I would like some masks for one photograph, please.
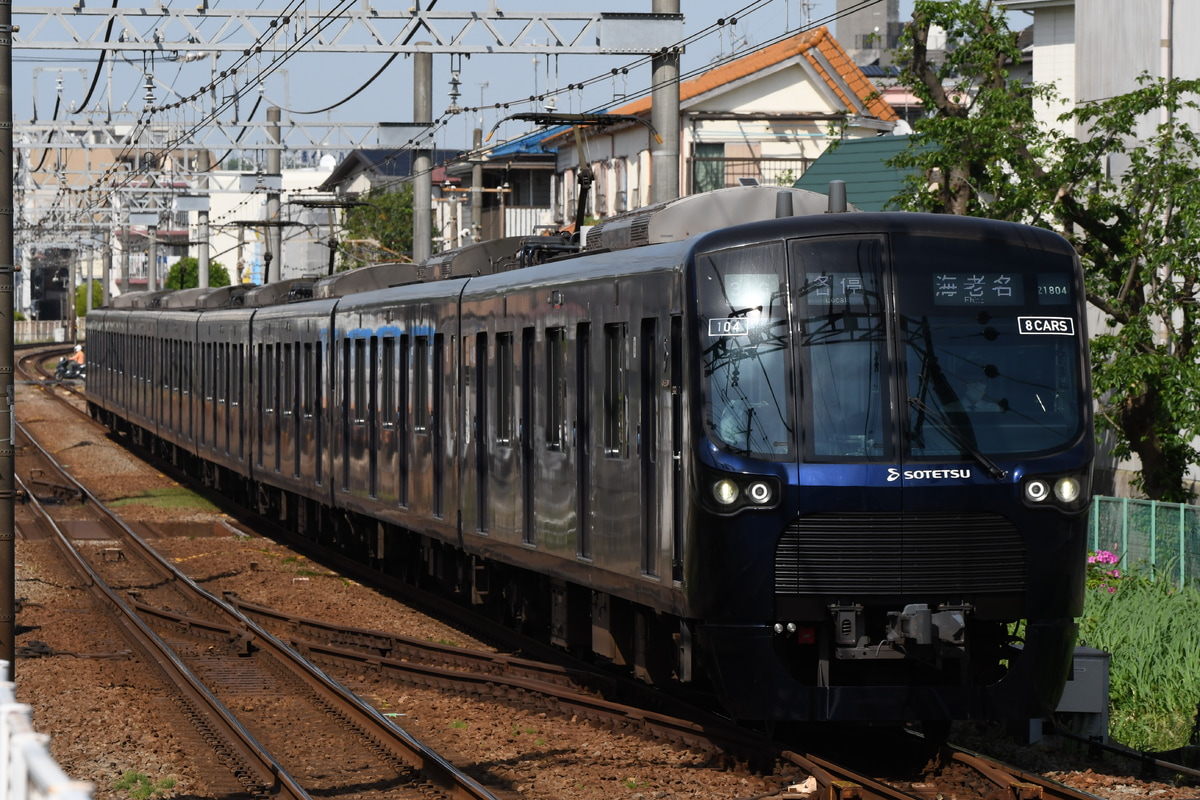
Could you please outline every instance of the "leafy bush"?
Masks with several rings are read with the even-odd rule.
[[[1115,555],[1102,551],[1089,558],[1087,596],[1079,630],[1082,642],[1110,653],[1110,738],[1131,747],[1155,752],[1178,748],[1188,743],[1200,699],[1200,663],[1195,656],[1200,650],[1200,592],[1194,584],[1180,588],[1167,577],[1171,569],[1156,570],[1143,564],[1121,572]]]

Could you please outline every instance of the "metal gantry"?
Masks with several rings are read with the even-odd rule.
[[[414,134],[404,143],[379,122],[299,121],[285,114],[283,124],[239,118],[248,112],[247,74],[287,73],[280,65],[299,53],[455,54],[646,55],[660,52],[683,38],[683,15],[663,12],[655,0],[655,13],[499,10],[492,1],[486,11],[437,11],[419,0],[404,10],[376,7],[366,0],[341,0],[318,12],[303,4],[291,14],[284,7],[243,10],[210,8],[206,0],[174,9],[159,2],[148,8],[93,8],[81,0],[70,6],[15,6],[13,47],[23,50],[88,51],[147,56],[172,62],[210,58],[212,82],[187,94],[163,85],[166,100],[156,106],[154,77],[147,72],[145,102],[143,109],[92,107],[74,110],[75,120],[33,120],[19,124],[16,142],[23,204],[18,230],[37,233],[40,242],[72,237],[67,231],[117,226],[112,213],[116,194],[136,209],[148,196],[118,188],[129,178],[113,174],[113,159],[136,165],[143,175],[155,169],[146,156],[173,160],[173,186],[194,187],[198,177],[191,171],[199,152],[252,152],[261,169],[275,151],[343,151],[374,147],[406,147],[420,152],[430,146]],[[217,55],[234,56],[232,63],[219,70]],[[432,86],[415,86],[415,94],[428,97]]]

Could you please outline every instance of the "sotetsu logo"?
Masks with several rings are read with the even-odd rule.
[[[968,479],[972,476],[970,468],[959,469],[906,470],[902,471],[895,468],[889,468],[887,480],[893,482],[903,477],[905,481],[952,479]]]

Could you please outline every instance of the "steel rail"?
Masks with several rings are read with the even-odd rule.
[[[143,559],[182,589],[217,607],[244,626],[260,648],[267,651],[281,663],[289,666],[294,676],[312,691],[321,696],[332,696],[354,725],[361,731],[375,731],[378,741],[400,761],[419,771],[452,797],[462,800],[497,800],[494,795],[437,753],[324,673],[291,648],[228,603],[205,590],[168,562],[91,493],[87,488],[59,466],[56,461],[23,427],[18,426],[26,439],[73,484],[79,489],[84,499],[121,529],[127,540],[135,545]],[[117,597],[112,595],[121,608],[132,614],[132,609]],[[103,584],[99,576],[87,567],[93,581]],[[63,542],[70,546],[65,536],[59,532]],[[212,701],[222,708],[214,696]]]
[[[17,484],[25,491],[28,503],[47,524],[54,535],[54,541],[67,557],[68,564],[98,600],[113,611],[117,621],[133,643],[145,652],[151,662],[161,669],[168,681],[180,694],[180,698],[195,719],[202,719],[209,730],[222,738],[228,745],[225,755],[230,762],[231,772],[237,774],[247,789],[257,794],[297,800],[313,800],[310,796],[280,763],[270,756],[227,708],[214,696],[169,647],[103,580],[72,545],[65,534],[38,500],[24,485],[20,478],[16,477]],[[28,438],[28,433],[18,423],[18,428]]]

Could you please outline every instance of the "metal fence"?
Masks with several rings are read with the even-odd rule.
[[[94,785],[71,780],[50,755],[47,736],[36,732],[32,725],[30,706],[17,703],[15,699],[15,685],[7,680],[9,663],[0,660],[0,800],[91,800],[94,796]]]
[[[801,157],[758,158],[718,158],[692,157],[688,159],[689,193],[696,193],[726,187],[736,187],[752,180],[762,185],[790,187],[816,159]]]
[[[1091,510],[1089,546],[1092,551],[1107,550],[1119,556],[1123,567],[1127,568],[1140,564],[1153,566],[1159,574],[1169,575],[1180,584],[1200,579],[1200,507],[1183,504],[1124,498],[1094,496]]]

